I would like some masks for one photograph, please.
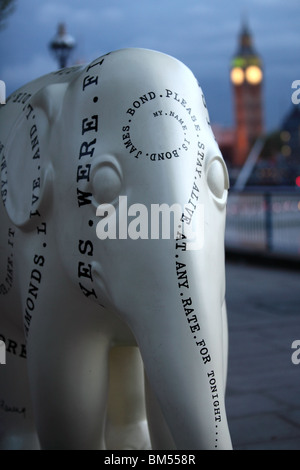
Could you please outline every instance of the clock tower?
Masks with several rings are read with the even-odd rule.
[[[245,25],[240,33],[238,50],[232,60],[230,77],[233,86],[235,115],[236,133],[234,164],[241,167],[244,163],[254,143],[262,134],[264,129],[263,120],[262,89],[263,76],[262,61],[254,49],[251,35]]]

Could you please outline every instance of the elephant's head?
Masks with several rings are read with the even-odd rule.
[[[147,375],[178,448],[230,448],[224,401],[227,353],[225,294],[224,246],[225,209],[229,182],[226,167],[212,132],[203,93],[192,73],[182,64],[169,56],[151,51],[134,49],[115,52],[96,60],[87,67],[73,70],[69,77],[57,76],[57,83],[49,85],[32,98],[31,105],[39,116],[39,140],[44,147],[38,166],[32,155],[29,181],[31,185],[17,201],[22,208],[15,209],[15,196],[10,194],[6,205],[12,218],[19,226],[30,227],[33,211],[40,211],[54,220],[56,243],[64,268],[83,297],[116,314],[130,327],[140,348]],[[191,240],[191,226],[193,234],[198,229],[198,239]],[[31,143],[35,137],[35,128],[31,127]],[[159,218],[157,214],[159,210],[164,214]]]

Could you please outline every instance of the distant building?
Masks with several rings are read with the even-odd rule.
[[[280,128],[274,132],[264,136],[263,101],[262,97],[263,71],[262,61],[254,49],[251,35],[247,27],[243,25],[239,38],[238,49],[231,62],[230,77],[233,90],[233,99],[235,119],[235,127],[227,128],[217,125],[213,125],[213,130],[229,170],[231,185],[233,187],[242,174],[243,187],[250,186],[279,186],[300,187],[300,105],[293,105],[287,116],[283,118]]]
[[[262,61],[254,49],[253,44],[252,37],[247,27],[243,26],[239,39],[238,49],[232,60],[230,76],[233,88],[235,120],[235,147],[232,156],[232,165],[236,167],[242,167],[245,162],[254,143],[264,133],[262,93],[263,74]]]
[[[240,170],[245,163],[255,142],[263,135],[264,129],[262,89],[263,81],[263,70],[262,61],[254,49],[252,37],[247,27],[244,25],[241,30],[238,41],[238,49],[231,61],[230,74],[230,78],[232,85],[235,123],[233,128],[224,128],[221,126],[213,125],[213,129],[225,160],[228,166],[231,179],[234,182]]]

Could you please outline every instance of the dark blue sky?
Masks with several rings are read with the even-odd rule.
[[[195,74],[205,94],[212,122],[227,126],[233,125],[232,94],[229,79],[230,60],[237,48],[237,42],[243,19],[246,18],[254,39],[254,44],[264,63],[265,76],[264,87],[265,115],[267,130],[273,130],[278,126],[291,107],[292,82],[300,78],[300,0],[292,0],[153,0],[17,0],[15,13],[7,19],[7,27],[0,32],[0,78],[6,82],[8,94],[32,79],[56,69],[57,65],[48,50],[48,43],[54,35],[59,22],[66,22],[69,33],[76,37],[77,47],[73,57],[73,61],[88,62],[109,51],[127,47],[138,47],[154,49],[172,55],[185,63]]]

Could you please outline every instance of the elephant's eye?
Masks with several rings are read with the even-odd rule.
[[[221,157],[215,157],[209,165],[207,172],[207,182],[211,192],[219,202],[226,202],[227,195],[227,191],[229,188],[229,179],[227,169],[225,163]]]
[[[120,169],[115,165],[113,161],[104,161],[99,163],[94,168],[92,174],[92,186],[93,196],[95,201],[98,205],[103,204],[114,203],[119,195],[121,190],[122,184],[122,179]]]

